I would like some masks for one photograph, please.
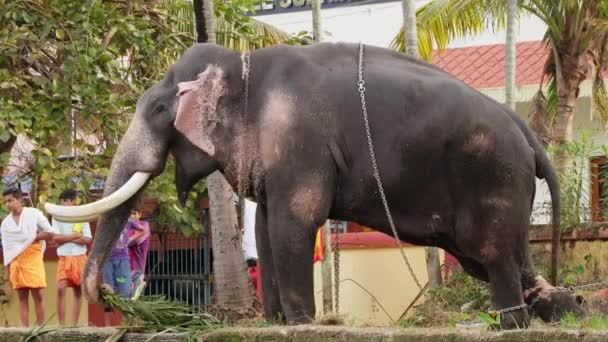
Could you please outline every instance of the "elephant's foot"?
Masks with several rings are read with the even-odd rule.
[[[490,286],[493,308],[500,313],[500,319],[498,328],[506,330],[515,329],[523,329],[528,327],[530,319],[521,289],[521,272],[513,262],[496,258],[494,261],[485,265],[490,279]]]
[[[286,317],[286,323],[287,325],[291,325],[310,324],[314,319],[314,315],[306,314],[299,312],[301,313],[293,314],[288,314]]]
[[[529,327],[530,317],[528,313],[526,307],[519,310],[506,313],[500,314],[500,319],[498,323],[490,326],[491,329],[496,330],[503,330],[524,329]]]

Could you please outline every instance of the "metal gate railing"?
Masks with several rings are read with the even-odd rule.
[[[207,230],[208,224],[208,210],[204,210],[203,215],[204,232],[187,237],[177,232],[169,232],[150,235],[150,245],[147,258],[145,280],[147,284],[144,295],[163,295],[170,299],[191,305],[194,311],[198,312],[205,309],[210,302],[211,293],[210,276],[211,256]]]

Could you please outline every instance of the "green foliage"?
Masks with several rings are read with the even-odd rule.
[[[167,25],[173,19],[163,15],[162,8],[143,1],[130,1],[130,7],[121,2],[91,0],[79,2],[22,0],[18,1],[0,1],[0,83],[4,91],[0,93],[0,123],[12,135],[23,133],[35,142],[32,169],[22,171],[33,178],[33,191],[30,195],[35,206],[47,200],[56,201],[59,192],[68,186],[74,186],[85,192],[85,199],[89,194],[89,186],[97,178],[103,179],[107,174],[111,156],[134,111],[136,102],[141,93],[161,77],[170,64],[183,50],[190,38],[172,32]],[[71,112],[76,116],[79,135],[71,145]],[[79,151],[79,158],[66,161],[58,157],[70,154],[72,147]]]
[[[558,174],[560,181],[561,219],[562,230],[568,231],[584,222],[590,222],[590,216],[591,200],[589,187],[585,182],[588,178],[589,173],[588,168],[590,158],[600,152],[600,147],[596,145],[593,139],[591,139],[587,133],[583,132],[580,139],[563,144],[567,154],[572,160],[571,168]],[[555,154],[555,147],[551,145],[548,149],[551,154]]]
[[[586,317],[582,319],[578,319],[575,315],[571,313],[567,313],[562,319],[560,323],[561,329],[570,330],[608,330],[608,317],[604,314],[596,314]]]
[[[493,316],[485,312],[481,312],[478,316],[478,319],[488,327],[496,326],[500,326],[500,315]]]
[[[194,312],[192,307],[184,304],[169,300],[162,296],[146,297],[133,300],[124,299],[115,294],[102,291],[102,300],[105,306],[118,310],[128,321],[127,327],[116,333],[121,335],[128,331],[136,332],[155,333],[153,337],[168,332],[187,333],[185,341],[198,341],[199,335],[204,332],[224,326],[225,324],[212,315],[204,312],[198,313]]]
[[[189,194],[185,207],[179,207],[173,170],[175,166],[173,160],[169,159],[166,166],[166,171],[160,176],[154,179],[145,190],[145,195],[157,198],[161,209],[161,214],[152,221],[159,225],[162,229],[173,228],[179,229],[184,235],[189,236],[194,233],[200,232],[202,228],[200,214],[198,207],[200,200],[206,193],[205,181],[201,181],[197,183]]]
[[[21,176],[33,179],[30,196],[33,205],[40,207],[46,201],[57,202],[59,193],[68,186],[82,190],[84,202],[91,200],[90,185],[106,178],[112,156],[134,113],[137,100],[145,90],[162,78],[171,64],[194,42],[193,11],[191,2],[180,0],[148,1],[142,0],[120,1],[0,0],[0,129],[0,141],[7,141],[18,134],[23,134],[35,143],[32,166],[21,171]],[[253,9],[254,0],[240,0],[225,2],[217,0],[216,5],[218,24],[218,43],[238,49],[261,47],[280,43],[299,44],[306,38],[304,34],[293,37],[277,29],[244,16],[244,12]],[[162,226],[178,227],[188,234],[201,229],[196,202],[205,191],[204,181],[197,185],[184,208],[178,207],[174,179],[174,166],[170,161],[163,173],[152,182],[145,194],[158,199],[161,205],[160,215],[154,219]],[[72,112],[75,116],[78,135],[72,144]],[[0,151],[0,162],[6,166],[9,159],[8,151]],[[78,150],[78,158],[65,159],[60,156],[72,155],[72,149]]]
[[[563,147],[566,151],[566,154],[572,161],[571,167],[563,172],[558,172],[560,183],[561,217],[561,224],[563,232],[570,232],[572,229],[585,224],[591,222],[592,206],[592,201],[590,187],[588,183],[590,174],[589,170],[590,160],[593,157],[608,157],[608,146],[604,145],[598,145],[590,135],[590,133],[583,131],[578,139],[564,144]],[[591,181],[596,181],[608,185],[608,171],[604,170],[600,170],[598,174],[598,179],[591,179]],[[600,201],[604,202],[608,200],[608,186],[604,186],[599,196]],[[547,149],[550,154],[555,155],[556,151],[555,145],[550,145]]]

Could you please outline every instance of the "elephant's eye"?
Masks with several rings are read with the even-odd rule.
[[[152,111],[153,115],[161,114],[167,110],[167,107],[162,103],[159,102],[155,103]]]

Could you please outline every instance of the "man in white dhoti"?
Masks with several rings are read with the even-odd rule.
[[[2,222],[0,228],[0,235],[2,239],[2,247],[4,259],[5,272],[12,286],[16,291],[18,296],[20,312],[20,320],[23,326],[28,326],[29,306],[28,301],[30,291],[34,302],[37,323],[40,327],[44,323],[45,319],[42,291],[46,286],[46,278],[43,260],[43,254],[46,246],[45,242],[52,239],[54,235],[54,230],[45,216],[37,208],[23,207],[21,190],[9,189],[3,192],[4,203],[11,212]]]

